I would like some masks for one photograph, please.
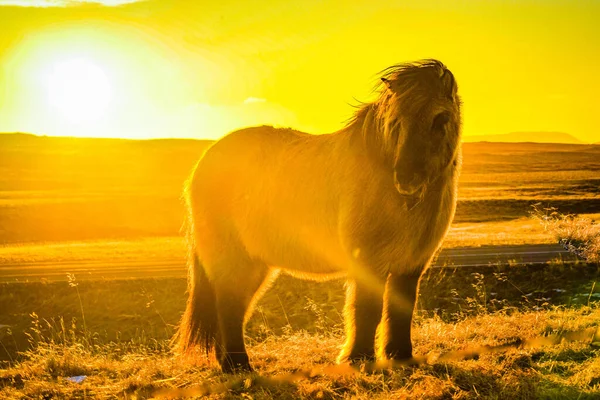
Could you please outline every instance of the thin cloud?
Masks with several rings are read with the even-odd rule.
[[[0,6],[34,7],[46,8],[51,7],[66,7],[86,5],[116,6],[118,6],[144,1],[147,0],[0,0]]]
[[[262,98],[253,97],[249,97],[245,99],[243,103],[246,104],[265,103],[266,101],[266,99]]]

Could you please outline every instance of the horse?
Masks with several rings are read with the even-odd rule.
[[[412,358],[411,327],[419,280],[439,248],[455,213],[458,181],[462,160],[460,141],[461,122],[460,101],[454,76],[440,61],[429,59],[392,66],[380,72],[375,101],[361,104],[355,114],[341,130],[329,134],[313,135],[291,129],[266,126],[244,128],[228,134],[213,144],[199,160],[185,187],[189,252],[188,301],[175,339],[183,354],[197,347],[215,356],[223,372],[252,371],[244,341],[244,326],[258,300],[280,272],[302,279],[322,280],[346,276],[347,291],[344,312],[346,339],[337,362],[353,363],[383,359],[407,361]]]

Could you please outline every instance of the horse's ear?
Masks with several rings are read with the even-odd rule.
[[[385,84],[388,89],[391,89],[391,81],[383,77],[381,77],[381,81]]]

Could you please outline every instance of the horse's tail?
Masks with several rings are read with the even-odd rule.
[[[184,353],[188,353],[195,347],[205,351],[207,355],[211,352],[215,345],[218,332],[218,322],[216,308],[216,300],[213,288],[198,257],[195,253],[191,257],[189,269],[188,288],[189,296],[187,302],[186,309],[183,315],[176,338],[179,350]]]
[[[184,225],[186,231],[189,251],[188,260],[188,298],[186,308],[181,320],[178,331],[174,339],[176,348],[183,353],[189,353],[193,348],[197,347],[208,355],[215,346],[219,330],[216,303],[216,298],[213,286],[208,278],[203,265],[197,254],[195,245],[193,223],[191,215],[191,208],[188,203],[190,214]]]

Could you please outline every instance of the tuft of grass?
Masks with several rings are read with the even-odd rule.
[[[553,207],[544,207],[540,202],[533,206],[531,213],[532,217],[540,221],[546,230],[552,233],[556,240],[573,253],[583,258],[589,263],[600,263],[600,225],[593,219],[585,215],[563,214]]]

